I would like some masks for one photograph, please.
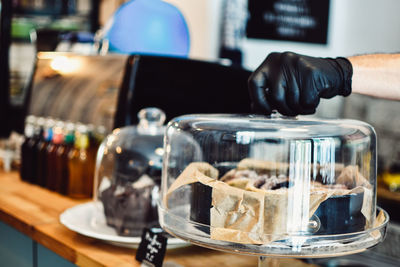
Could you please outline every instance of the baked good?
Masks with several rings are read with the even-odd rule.
[[[157,214],[156,199],[158,195],[158,187],[153,180],[146,174],[144,174],[136,181],[132,183],[128,182],[113,184],[103,191],[101,193],[99,198],[103,204],[107,224],[115,229],[118,235],[125,236],[140,236],[144,227],[159,227]]]

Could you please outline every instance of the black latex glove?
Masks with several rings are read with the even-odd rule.
[[[287,116],[294,116],[300,114],[314,114],[321,98],[331,98],[337,95],[348,96],[351,92],[352,64],[345,58],[320,58],[301,55],[290,52],[283,53],[271,53],[249,78],[249,91],[253,107],[253,111],[257,113],[270,114],[272,110],[276,110],[280,113]]]

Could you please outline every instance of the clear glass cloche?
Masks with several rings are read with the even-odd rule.
[[[320,257],[341,255],[359,252],[380,242],[384,238],[388,215],[376,205],[376,156],[377,143],[374,128],[363,122],[352,120],[323,120],[306,116],[292,117],[249,115],[219,114],[197,114],[178,117],[169,122],[165,134],[161,191],[159,201],[159,217],[161,226],[171,234],[199,245],[220,250],[264,256]]]
[[[118,235],[134,237],[141,235],[144,227],[159,227],[157,213],[157,203],[162,167],[163,143],[165,113],[157,108],[145,108],[138,113],[139,121],[138,126],[127,126],[115,129],[111,134],[106,137],[100,146],[97,154],[95,176],[94,200],[100,203],[105,216],[107,225],[115,228]]]

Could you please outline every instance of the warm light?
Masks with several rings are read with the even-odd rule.
[[[67,74],[77,72],[80,68],[82,64],[82,62],[77,58],[69,58],[65,56],[57,56],[51,61],[50,65],[52,69],[58,72],[63,74]]]
[[[107,143],[106,141],[107,146],[111,146],[112,144],[115,140],[116,139],[114,135],[109,136],[107,139]]]
[[[156,154],[160,156],[162,156],[164,153],[164,149],[162,148],[156,148],[155,153]]]
[[[171,145],[167,145],[165,149],[166,154],[167,153],[170,153],[171,149]]]
[[[112,133],[115,135],[119,133],[121,130],[120,128],[115,128]]]
[[[53,59],[58,56],[56,52],[39,52],[37,56],[40,59]]]

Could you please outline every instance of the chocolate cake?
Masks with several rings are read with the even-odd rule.
[[[321,222],[318,231],[313,234],[334,234],[356,232],[364,230],[366,223],[365,217],[362,213],[362,208],[364,195],[363,191],[358,192],[356,191],[350,194],[345,193],[358,186],[370,187],[369,183],[360,175],[354,175],[357,173],[352,165],[343,169],[341,174],[337,178],[335,183],[329,184],[321,182],[319,178],[310,181],[310,190],[315,191],[324,191],[333,190],[336,192],[342,192],[344,194],[334,195],[323,201],[316,211],[315,214]],[[247,166],[248,162],[246,159],[245,164],[241,164],[237,167],[228,171],[221,177],[218,180],[234,187],[248,191],[260,192],[264,192],[276,190],[286,190],[292,187],[289,177],[283,174],[277,174],[277,170],[267,169],[263,169],[252,166]],[[210,208],[212,207],[211,200],[212,191],[210,187],[198,182],[192,184],[192,199],[191,203],[192,207],[190,217],[193,221],[204,224],[210,224]]]
[[[134,150],[127,150],[123,153],[115,154],[113,177],[112,183],[105,185],[100,183],[99,192],[99,198],[103,204],[107,224],[115,229],[120,236],[140,236],[144,227],[159,227],[158,220],[156,200],[158,197],[158,183],[160,179],[161,171],[161,164],[156,164],[150,165],[148,157]],[[154,158],[152,162],[157,162]]]
[[[144,227],[158,227],[158,218],[157,213],[156,200],[158,193],[158,187],[155,183],[149,176],[145,174],[140,177],[136,182],[132,183],[116,184],[112,185],[102,192],[99,199],[102,201],[107,224],[115,229],[120,236],[140,236]]]

